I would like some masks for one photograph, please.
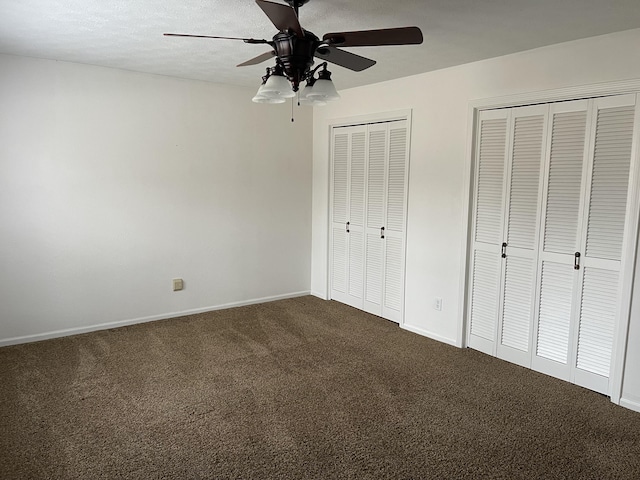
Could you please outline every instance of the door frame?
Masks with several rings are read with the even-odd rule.
[[[326,270],[326,285],[327,299],[331,300],[331,285],[332,269],[331,260],[333,252],[331,238],[331,221],[333,217],[333,207],[332,203],[333,193],[333,156],[332,143],[334,128],[381,123],[385,123],[403,120],[407,122],[408,140],[407,152],[408,156],[406,174],[407,181],[406,202],[404,212],[404,223],[405,227],[403,248],[405,253],[403,263],[403,283],[406,287],[406,257],[408,214],[410,167],[412,130],[412,108],[399,110],[331,119],[327,121],[329,162],[328,183],[327,187],[328,197],[328,208],[326,247],[327,245]],[[405,288],[403,288],[402,307],[402,314],[398,325],[403,326],[404,322],[405,302]]]
[[[459,303],[457,338],[456,344],[461,347],[468,347],[468,332],[467,317],[470,306],[469,295],[472,238],[473,202],[475,190],[474,180],[478,119],[480,111],[521,106],[626,94],[637,94],[635,122],[637,130],[640,120],[640,79],[627,81],[607,82],[587,85],[474,100],[469,103],[468,113],[463,190],[464,217],[462,236],[465,240],[461,251],[459,297],[463,300]],[[620,308],[615,327],[609,382],[609,393],[612,402],[619,404],[622,393],[624,370],[631,309],[631,298],[636,260],[635,252],[638,240],[640,207],[640,146],[639,135],[635,135],[632,147],[632,169],[629,176],[629,201],[627,205],[627,216],[630,220],[625,227],[621,270]]]

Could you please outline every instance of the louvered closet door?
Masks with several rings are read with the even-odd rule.
[[[546,131],[549,106],[545,105],[513,108],[511,118],[511,137],[508,162],[505,218],[506,226],[503,247],[504,254],[502,280],[500,291],[500,309],[497,345],[497,357],[528,367],[531,362],[531,342],[533,321],[540,215],[540,209],[542,194]]]
[[[478,125],[470,292],[469,297],[469,346],[602,393],[611,394],[609,383],[616,329],[621,322],[620,307],[629,303],[629,289],[622,289],[622,280],[632,259],[624,256],[635,252],[635,219],[631,219],[630,192],[638,190],[632,184],[640,112],[637,95],[624,95],[528,107],[481,112]],[[504,257],[498,261],[502,245]]]
[[[364,286],[364,231],[365,197],[366,137],[366,128],[361,126],[333,129],[332,151],[333,153],[332,188],[331,269],[331,298],[362,309]]]
[[[402,321],[404,303],[405,251],[409,141],[408,120],[395,120],[381,123],[348,127],[333,127],[332,132],[331,221],[330,240],[330,292],[331,298],[397,322]]]
[[[572,355],[574,368],[571,380],[575,383],[605,394],[609,393],[609,380],[614,331],[617,320],[620,288],[620,274],[627,209],[636,105],[635,95],[595,99],[593,108],[586,194],[583,222],[584,227],[579,250],[582,254],[578,274],[580,294],[577,299]]]
[[[382,316],[390,320],[400,323],[402,317],[404,293],[405,251],[406,190],[408,179],[408,134],[406,121],[388,123],[388,162],[386,172],[386,197],[383,247],[384,251],[384,270]]]
[[[331,240],[330,244],[331,250],[330,274],[331,292],[332,298],[346,297],[347,287],[347,275],[348,253],[347,232],[348,188],[349,180],[348,176],[349,160],[349,133],[344,129],[334,129],[332,141],[332,199]]]
[[[550,111],[546,160],[542,225],[542,233],[540,237],[537,279],[532,368],[547,374],[567,380],[570,376],[572,333],[571,323],[574,315],[578,276],[574,268],[574,254],[579,248],[581,232],[581,220],[586,172],[583,167],[588,150],[589,101],[581,101],[557,103],[550,106]]]
[[[368,150],[367,189],[365,219],[365,284],[364,311],[382,316],[384,274],[385,270],[385,248],[384,235],[386,195],[386,174],[388,161],[389,132],[387,123],[368,125]]]
[[[506,184],[506,167],[509,143],[510,109],[480,112],[476,149],[475,185],[472,253],[471,264],[472,268],[469,304],[469,346],[492,355],[496,355],[496,342],[499,313],[499,303],[502,265],[501,248],[503,233],[504,203]]]

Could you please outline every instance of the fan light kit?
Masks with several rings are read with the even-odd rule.
[[[275,58],[275,66],[266,69],[266,75],[262,77],[262,83],[252,101],[258,103],[283,103],[289,98],[293,98],[298,94],[299,105],[321,106],[340,97],[331,79],[331,73],[327,68],[329,62],[354,71],[362,71],[375,65],[375,61],[338,48],[343,47],[401,45],[414,45],[423,43],[422,31],[417,27],[407,27],[332,33],[325,34],[321,40],[313,33],[302,28],[299,21],[299,8],[310,0],[286,0],[289,6],[265,0],[255,0],[279,31],[271,41],[246,38],[167,33],[163,35],[171,36],[241,40],[248,44],[267,44],[273,49],[238,65],[243,66],[256,65]],[[314,57],[324,61],[313,69]],[[305,83],[304,89],[299,93],[301,83]]]

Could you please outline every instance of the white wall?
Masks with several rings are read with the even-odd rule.
[[[466,238],[464,234],[467,221],[465,195],[468,183],[467,153],[468,149],[469,105],[474,100],[605,82],[640,78],[640,28],[614,34],[561,44],[401,79],[376,85],[343,91],[339,102],[314,111],[312,280],[311,289],[314,294],[327,298],[328,182],[329,160],[329,125],[333,119],[408,108],[413,109],[408,212],[405,325],[409,328],[445,342],[461,345],[463,333],[461,326],[463,298],[463,254]],[[443,297],[443,311],[435,311],[432,306],[435,297]],[[627,366],[627,373],[638,378],[640,366],[638,361],[634,366]],[[335,71],[334,80],[339,85],[340,71]]]
[[[80,331],[105,323],[134,321],[269,297],[285,296],[309,291],[311,223],[312,114],[299,108],[295,124],[290,122],[290,107],[252,104],[253,90],[75,64],[0,55],[0,344],[39,338],[48,333],[68,329]],[[186,290],[172,293],[171,278],[184,277]]]

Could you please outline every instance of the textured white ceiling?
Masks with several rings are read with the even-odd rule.
[[[271,39],[276,30],[254,0],[0,0],[0,52],[4,53],[99,65],[137,71],[237,85],[257,86],[267,64],[238,68],[234,66],[269,49],[264,45],[251,45],[236,41],[163,37],[162,32],[169,32]],[[417,25],[424,31],[425,43],[418,46],[368,47],[347,49],[376,60],[379,64],[359,74],[334,65],[333,79],[339,89],[363,85],[561,42],[640,27],[640,0],[312,0],[300,10],[301,26],[321,37],[325,32]]]

